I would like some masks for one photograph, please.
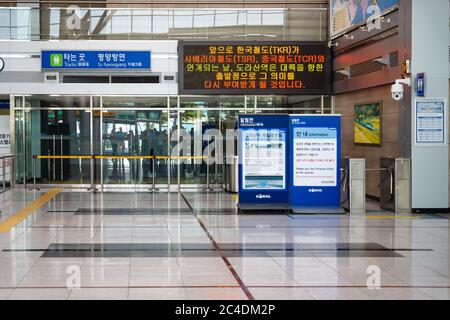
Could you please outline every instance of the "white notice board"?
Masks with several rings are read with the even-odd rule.
[[[415,145],[420,146],[445,146],[447,141],[446,136],[446,100],[445,98],[416,98],[415,103]]]

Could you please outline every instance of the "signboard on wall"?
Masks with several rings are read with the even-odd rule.
[[[246,204],[258,206],[258,205],[273,209],[277,209],[288,205],[288,178],[287,163],[288,159],[287,155],[288,149],[287,143],[288,135],[288,115],[258,115],[252,114],[250,115],[239,115],[238,123],[239,127],[239,145],[238,152],[240,161],[239,168],[239,204],[241,208]]]
[[[11,145],[10,136],[10,114],[9,116],[10,100],[8,99],[2,99],[0,102],[0,155],[10,154],[11,150],[10,145]],[[5,180],[8,182],[10,178],[10,175],[6,173]]]
[[[375,1],[363,0],[330,0],[330,31],[331,37],[337,36],[354,27],[365,24],[370,21],[370,18],[377,16],[392,9],[398,5],[398,0],[379,0]]]
[[[341,117],[338,115],[328,116],[290,115],[290,152],[291,156],[290,167],[291,174],[290,185],[290,202],[294,210],[299,207],[304,207],[308,208],[317,207],[329,207],[340,208],[340,135]]]
[[[80,51],[66,50],[62,51],[48,50],[43,50],[41,53],[41,69],[55,69],[59,70],[70,69],[101,69],[106,70],[110,69],[119,70],[147,70],[151,69],[151,51],[100,51],[88,50]]]
[[[9,115],[0,115],[0,154],[10,154],[10,136],[9,119],[10,119]]]
[[[438,99],[416,98],[415,106],[415,145],[422,146],[446,146],[445,114],[446,104],[446,99]]]
[[[331,68],[330,51],[326,42],[221,42],[179,41],[179,94],[283,94],[306,95],[325,95],[330,94],[331,86]]]

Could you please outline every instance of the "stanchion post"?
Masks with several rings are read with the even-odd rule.
[[[152,192],[155,192],[159,190],[159,189],[156,188],[156,165],[155,167],[156,160],[156,156],[153,156],[152,159]]]
[[[171,184],[170,180],[171,182],[171,158],[168,157],[166,162],[167,162],[168,166],[167,164],[168,172],[168,179],[167,188],[169,194],[170,192]]]
[[[33,155],[33,190],[38,190],[40,189],[36,187],[36,183],[37,167],[37,156],[35,155]]]
[[[96,158],[93,154],[91,157],[91,187],[87,189],[94,192],[96,191],[95,184],[95,170],[96,162],[95,160]]]
[[[15,177],[16,179],[15,172],[15,156],[12,156],[11,160],[10,173],[10,184],[11,188],[14,188],[15,186]]]
[[[209,179],[210,173],[210,166],[208,162],[206,161],[205,160],[206,165],[207,177],[206,176],[207,180],[206,189],[204,190],[208,191],[212,191],[212,188],[210,188],[210,183]]]

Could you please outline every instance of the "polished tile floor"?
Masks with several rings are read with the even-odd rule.
[[[225,193],[88,193],[63,191],[8,232],[0,233],[0,299],[397,299],[450,299],[450,270],[449,221],[447,215],[395,215],[381,210],[374,203],[369,203],[366,215],[294,215],[278,214],[244,215],[236,213],[236,197]],[[17,189],[0,194],[0,223],[47,192]]]

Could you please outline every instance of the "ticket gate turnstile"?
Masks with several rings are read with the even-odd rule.
[[[379,186],[380,190],[380,206],[382,209],[391,211],[397,213],[411,213],[411,194],[410,187],[411,165],[410,159],[400,158],[380,158],[380,182]]]
[[[341,204],[344,210],[351,213],[358,214],[364,214],[365,212],[366,193],[365,164],[365,159],[356,159],[348,157],[341,159]]]

